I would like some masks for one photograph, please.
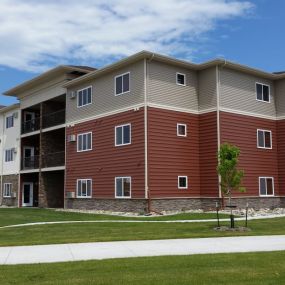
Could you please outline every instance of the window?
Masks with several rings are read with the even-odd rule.
[[[273,177],[259,177],[259,192],[260,196],[274,196],[274,181]]]
[[[188,177],[186,176],[178,176],[178,189],[187,189],[188,187]]]
[[[178,123],[177,126],[177,136],[179,136],[186,137],[187,135],[187,126],[186,124]]]
[[[271,131],[266,130],[262,130],[258,129],[257,132],[257,144],[258,148],[272,149],[272,140]]]
[[[115,180],[115,194],[116,198],[130,198],[131,196],[131,177],[116,177]]]
[[[91,198],[92,190],[92,180],[90,179],[78,179],[77,182],[77,197],[80,198]]]
[[[5,162],[10,162],[14,160],[14,149],[12,148],[13,149],[9,149],[5,150]]]
[[[14,126],[14,119],[13,115],[11,116],[6,117],[6,129],[10,128]]]
[[[185,86],[186,85],[185,78],[186,80],[186,75],[181,73],[176,73],[176,84],[179,85]]]
[[[4,183],[3,197],[12,197],[12,184],[10,183]]]
[[[115,77],[115,95],[120,95],[126,93],[130,91],[130,72],[123,74]]]
[[[77,106],[80,107],[91,104],[92,102],[92,86],[85,88],[77,91]]]
[[[78,134],[77,139],[77,152],[87,151],[92,150],[92,132],[90,132],[88,133]]]
[[[115,146],[119,146],[131,144],[131,124],[125,124],[127,125],[116,126],[115,129]]]
[[[259,83],[256,83],[256,97],[257,95],[256,99],[260,101],[266,102],[270,102],[270,86],[268,85],[263,84]]]

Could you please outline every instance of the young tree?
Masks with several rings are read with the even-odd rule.
[[[238,147],[231,145],[227,143],[223,143],[220,147],[218,154],[218,164],[217,171],[221,178],[221,183],[220,183],[222,191],[225,195],[229,197],[229,205],[231,213],[231,227],[234,227],[234,219],[232,213],[232,191],[237,191],[244,192],[247,190],[241,186],[242,179],[244,175],[244,170],[238,170],[237,168],[240,151]]]

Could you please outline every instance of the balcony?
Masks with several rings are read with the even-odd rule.
[[[34,156],[22,158],[21,169],[22,170],[27,170],[38,169],[39,167],[39,157],[41,156],[37,155],[35,156]]]
[[[24,134],[39,130],[40,128],[40,119],[38,116],[37,118],[27,121],[23,122],[22,125],[22,134]]]

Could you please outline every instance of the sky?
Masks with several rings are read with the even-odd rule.
[[[16,98],[1,95],[5,91],[59,64],[86,65],[99,68],[142,50],[147,50],[198,63],[217,58],[222,58],[264,70],[269,72],[285,70],[285,58],[284,54],[285,40],[285,0],[122,0],[40,0],[0,0],[0,105],[9,105],[17,102]]]

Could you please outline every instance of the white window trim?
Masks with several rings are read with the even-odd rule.
[[[186,74],[180,72],[176,72],[176,84],[180,86],[186,86]],[[178,75],[180,75],[184,76],[184,84],[179,83],[178,80]]]
[[[178,176],[178,189],[188,189],[188,176]],[[179,179],[181,178],[186,178],[186,187],[181,187],[179,184]]]
[[[78,108],[84,107],[88,105],[92,104],[93,91],[92,84],[91,86],[85,87],[76,91],[77,107]],[[81,106],[79,106],[79,95],[78,93],[86,89],[88,89],[91,88],[91,102],[83,105]]]
[[[6,163],[10,163],[14,161],[15,160],[14,153],[14,148],[9,148],[11,149],[5,149],[4,152],[4,162]],[[7,151],[11,151],[12,155],[12,160],[10,160],[6,161],[6,153]]]
[[[82,199],[87,199],[92,198],[93,186],[92,179],[90,178],[85,178],[81,179],[77,179],[76,184],[76,197]],[[90,180],[91,182],[90,196],[79,196],[78,193],[78,182],[81,181],[87,181]],[[87,182],[86,183],[87,185]]]
[[[272,149],[272,132],[271,130],[257,129],[257,148],[262,149]],[[270,143],[271,147],[265,147],[265,146],[263,147],[259,146],[258,137],[258,132],[261,131],[263,132],[264,135],[264,131],[265,132],[269,132],[270,134]],[[264,146],[265,144],[265,134],[264,136],[263,134],[264,140]]]
[[[177,136],[182,137],[187,137],[187,124],[181,123],[177,123]],[[183,135],[179,134],[179,126],[184,126],[185,128],[185,135]]]
[[[257,101],[265,103],[271,103],[271,90],[270,85],[259,82],[255,82],[255,86],[256,100]],[[257,98],[257,84],[259,84],[263,86],[268,86],[269,94],[269,101],[267,101],[261,100]],[[262,97],[263,95],[263,88],[262,90]]]
[[[114,85],[115,89],[114,90],[114,94],[115,96],[119,96],[130,92],[131,88],[131,80],[130,71],[129,71],[127,72],[126,72],[122,74],[120,74],[114,77]],[[126,75],[127,74],[129,74],[129,90],[127,91],[116,94],[116,79],[119,77]]]
[[[15,127],[14,126],[14,122],[15,124],[14,120],[14,116],[12,115],[8,115],[10,116],[6,116],[5,119],[5,128],[8,129]],[[7,120],[10,118],[12,118],[12,122],[13,122],[12,126],[8,127],[7,126]]]
[[[132,177],[130,176],[116,176],[115,178],[115,198],[120,199],[129,199],[131,198],[132,188]],[[130,180],[130,196],[117,196],[117,182],[116,180],[119,179],[123,179],[126,178]]]
[[[127,123],[129,124],[126,124],[115,126],[115,146],[118,147],[122,146],[129,145],[132,143],[132,132],[131,123]],[[117,144],[117,128],[123,127],[122,128],[125,129],[123,128],[125,126],[129,126],[130,128],[130,142],[128,143]],[[124,136],[122,132],[122,134],[122,139]]]
[[[275,196],[274,181],[274,177],[262,176],[260,176],[259,179],[259,196],[262,197],[271,197]],[[267,178],[272,179],[272,183],[273,193],[272,195],[263,195],[261,194],[261,190],[260,186],[261,182],[260,184],[261,179],[269,179]],[[266,184],[266,194],[267,192],[267,182]]]
[[[92,132],[85,132],[87,133],[83,133],[77,134],[77,152],[82,152],[91,151],[93,148],[93,144],[92,140],[93,142],[93,137]],[[90,134],[91,134],[91,148],[89,149],[83,150],[79,150],[79,136],[87,135]]]
[[[4,183],[3,188],[3,198],[11,198],[12,196],[12,183]],[[5,189],[6,191],[5,187],[8,185],[10,185],[10,195],[5,195]]]

